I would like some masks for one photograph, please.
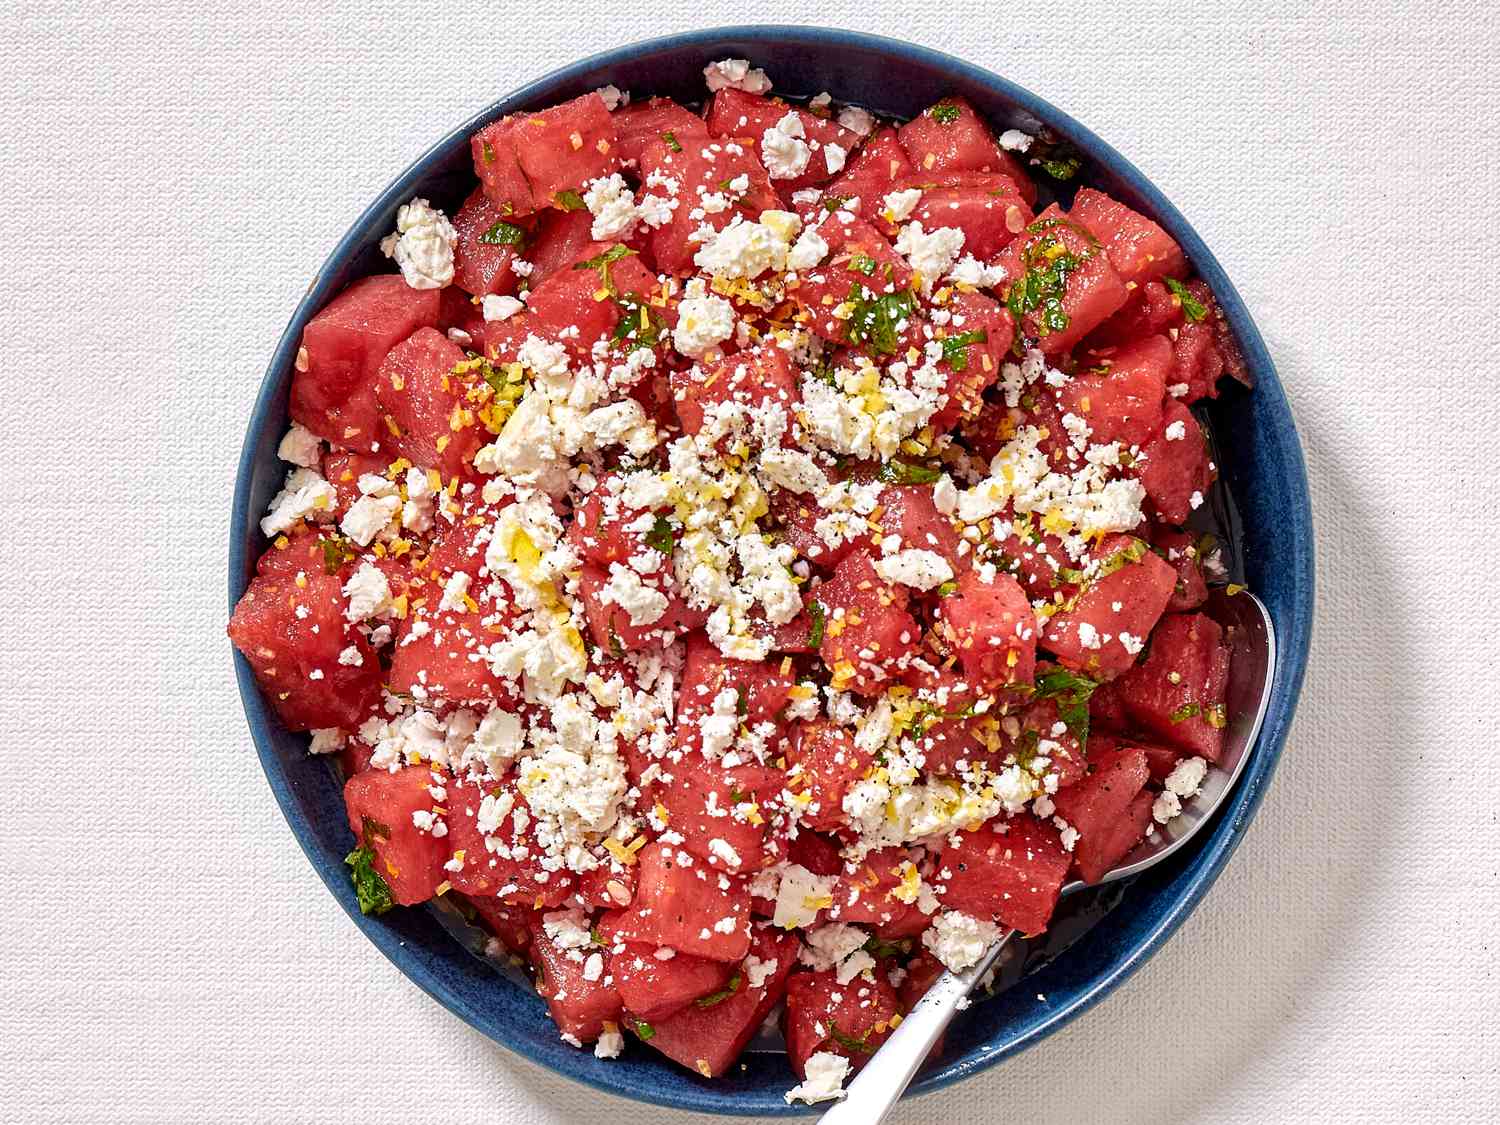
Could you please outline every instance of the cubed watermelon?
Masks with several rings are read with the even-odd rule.
[[[580,1042],[591,1042],[602,1034],[606,1023],[618,1024],[623,1014],[622,999],[603,967],[609,953],[592,947],[567,948],[546,934],[544,915],[534,931],[531,955],[537,971],[537,992],[547,1003],[549,1013],[563,1035],[570,1036]],[[596,957],[599,963],[589,966]]]
[[[784,776],[779,770],[751,762],[730,767],[708,761],[695,752],[684,752],[657,784],[658,800],[665,810],[670,828],[684,838],[681,847],[708,866],[736,873],[752,873],[777,861],[785,847],[785,819],[779,815]]]
[[[1217,622],[1202,613],[1166,615],[1153,633],[1149,656],[1119,680],[1118,690],[1125,712],[1139,727],[1164,742],[1217,762],[1220,757],[1226,723],[1225,695],[1231,655]]]
[[[714,1003],[689,1003],[675,1014],[654,1024],[634,1019],[626,1024],[641,1040],[673,1060],[705,1077],[716,1077],[726,1072],[784,994],[786,977],[796,963],[799,944],[795,935],[778,933],[763,925],[754,928],[749,949],[760,985],[751,985],[751,962],[747,961],[738,970],[741,980],[732,992],[720,1000],[714,993]]]
[[[1047,618],[1041,643],[1066,666],[1097,679],[1113,679],[1131,666],[1163,612],[1176,584],[1176,571],[1141,539],[1118,534],[1105,540],[1098,549],[1098,570],[1070,607]]]
[[[884,125],[872,135],[839,176],[824,187],[824,201],[850,204],[857,199],[859,204],[854,210],[858,216],[868,222],[883,226],[894,234],[894,228],[880,216],[885,209],[885,196],[901,187],[914,170],[894,128]]]
[[[1139,834],[1135,832],[1136,821],[1131,812],[1131,804],[1144,787],[1149,776],[1145,752],[1138,747],[1127,747],[1105,754],[1090,754],[1090,773],[1075,784],[1059,790],[1054,797],[1057,814],[1079,833],[1072,857],[1081,878],[1090,883],[1098,882],[1143,835],[1145,826],[1141,824]]]
[[[1060,408],[1085,420],[1093,431],[1089,439],[1093,445],[1118,441],[1125,447],[1144,446],[1159,432],[1167,378],[1172,368],[1172,345],[1164,335],[1151,335],[1137,342],[1105,353],[1086,353],[1082,360],[1085,370],[1058,390]]]
[[[379,660],[367,641],[344,620],[346,602],[338,575],[327,575],[319,564],[315,568],[255,577],[237,604],[228,627],[229,638],[249,662],[260,687],[286,727],[292,730],[357,726],[378,698],[381,679]],[[358,664],[340,658],[350,649]]]
[[[471,140],[475,171],[488,198],[508,218],[549,207],[573,206],[566,193],[579,193],[590,180],[603,176],[621,167],[614,122],[600,95],[594,92],[538,112],[510,115],[479,130]]]
[[[954,594],[941,599],[935,611],[939,633],[957,657],[967,676],[977,684],[993,689],[1009,685],[1030,685],[1033,674],[1037,641],[1035,615],[1025,593],[1011,575],[999,573],[990,578],[973,568],[960,574]]]
[[[526,304],[536,329],[548,337],[562,340],[578,363],[592,363],[594,346],[600,340],[610,340],[627,309],[621,298],[636,297],[635,308],[657,288],[657,279],[634,252],[621,244],[591,244],[583,250],[589,256],[560,269],[531,291]]]
[[[669,947],[712,960],[734,962],[742,960],[749,947],[749,893],[744,878],[717,871],[697,859],[691,852],[663,843],[652,843],[643,848],[638,857],[639,871],[637,895],[631,907],[612,916],[619,936],[624,940]]]
[[[1176,393],[1185,402],[1191,403],[1205,397],[1217,397],[1217,381],[1226,374],[1249,386],[1251,381],[1237,341],[1206,283],[1197,279],[1176,287],[1170,299],[1182,308],[1183,320],[1173,341],[1174,365],[1168,386],[1186,388]]]
[[[439,319],[440,291],[411,289],[400,275],[380,275],[357,280],[332,300],[305,327],[290,391],[290,417],[337,447],[369,452],[387,436],[380,423],[375,391],[377,372],[388,351],[421,327],[434,327]]]
[[[474,189],[454,217],[453,224],[458,236],[454,248],[454,284],[473,296],[515,293],[518,279],[510,265],[526,250],[531,237],[530,224],[516,224],[479,189]]]
[[[492,901],[533,909],[553,908],[564,902],[574,891],[575,878],[567,869],[550,870],[535,833],[536,821],[512,777],[501,783],[486,782],[481,784],[456,778],[448,783],[445,802],[449,849],[458,866],[448,877],[453,887],[479,901]],[[489,832],[480,829],[481,820]]]
[[[966,100],[960,97],[947,97],[899,128],[899,139],[918,175],[968,171],[1001,173],[1011,179],[1028,207],[1035,202],[1035,186],[1018,161],[999,146],[988,127]]]
[[[908,594],[905,587],[889,583],[876,572],[870,555],[861,549],[848,555],[837,567],[832,578],[815,590],[815,598],[823,612],[824,634],[819,649],[820,656],[832,673],[834,687],[872,695],[894,676],[897,664],[916,648],[921,629],[907,610]]]
[[[1152,533],[1153,550],[1161,554],[1177,573],[1177,580],[1167,607],[1167,612],[1180,613],[1198,608],[1207,599],[1207,585],[1204,572],[1204,559],[1216,549],[1213,536],[1200,536],[1192,532],[1159,526]]]
[[[1015,335],[1015,322],[1007,308],[979,292],[954,290],[944,306],[950,317],[942,338],[943,352],[940,368],[948,373],[947,401],[933,416],[929,423],[938,433],[951,429],[964,417],[977,415],[984,406],[983,393],[998,379]]]
[[[444,478],[471,476],[474,453],[491,439],[472,408],[468,395],[476,377],[454,371],[466,358],[463,351],[434,328],[421,328],[390,350],[380,368],[376,383],[376,399],[384,413],[389,445],[415,465],[438,470]]]
[[[692,259],[700,244],[693,237],[703,224],[720,231],[737,215],[754,220],[765,209],[779,208],[781,202],[757,156],[740,146],[720,143],[678,143],[676,149],[662,140],[647,143],[640,156],[642,177],[647,185],[660,184],[653,194],[668,196],[667,180],[678,185],[669,195],[679,201],[669,221],[652,231],[649,242],[650,256],[659,271],[680,275],[693,272]],[[700,203],[704,195],[723,194],[726,184],[743,176],[749,188],[733,197],[730,208],[707,213]]]
[[[1190,409],[1175,399],[1168,399],[1164,407],[1159,432],[1144,446],[1139,478],[1159,516],[1169,523],[1182,524],[1204,501],[1215,475],[1209,458],[1206,434]]]
[[[681,595],[669,570],[641,577],[642,585],[660,593],[667,598],[666,610],[655,621],[633,624],[630,612],[618,604],[608,589],[612,577],[606,568],[589,563],[581,567],[577,595],[583,605],[592,640],[599,649],[614,656],[662,647],[683,633],[701,627],[707,619],[707,612],[692,609]]]
[[[669,98],[653,97],[621,107],[613,114],[617,133],[617,145],[622,161],[628,165],[638,165],[648,144],[655,142],[681,146],[708,137],[704,120]]]
[[[685,433],[697,435],[708,420],[728,418],[737,413],[723,404],[736,404],[741,421],[731,425],[736,437],[726,434],[721,440],[725,446],[753,438],[757,422],[763,423],[765,412],[774,407],[782,411],[788,423],[782,444],[795,443],[790,436],[793,417],[801,400],[797,377],[786,350],[773,343],[765,343],[746,351],[732,354],[706,365],[696,365],[671,372],[671,386],[677,412]]]
[[[808,328],[832,343],[850,343],[881,355],[896,355],[924,342],[910,289],[913,278],[911,269],[875,227],[842,211],[829,215],[818,228],[819,235],[831,249],[822,264],[801,274],[797,288],[789,294],[808,313]]]
[[[927,927],[929,919],[915,905],[917,859],[903,847],[887,847],[870,852],[841,871],[833,892],[833,902],[828,915],[832,921],[873,925],[888,932],[893,926],[910,932],[919,932]]]
[[[860,1070],[898,1025],[901,1005],[894,988],[878,968],[840,984],[834,970],[794,972],[787,980],[786,1010],[782,1021],[788,1060],[800,1079],[804,1077],[807,1058],[821,1050],[848,1057],[852,1071]]]
[[[1179,246],[1158,224],[1100,191],[1085,187],[1077,192],[1069,216],[1087,228],[1104,246],[1111,264],[1124,282],[1139,284],[1166,276],[1181,277],[1187,271],[1187,263]]]
[[[1001,253],[995,264],[1003,269],[1005,279],[1002,286],[1010,312],[1020,318],[1022,336],[1033,341],[1048,357],[1064,353],[1126,303],[1129,293],[1098,243],[1090,233],[1069,221],[1055,204],[1046,209],[1030,226]]]
[[[844,796],[851,786],[863,778],[873,762],[873,755],[856,747],[851,731],[832,721],[815,720],[797,725],[787,756],[788,767],[786,785],[801,809],[801,822],[819,831],[835,831],[849,821],[842,806]]]
[[[1015,183],[1010,177],[996,173],[968,173],[946,179],[944,186],[925,187],[910,220],[921,222],[924,230],[931,231],[943,227],[956,228],[964,233],[963,252],[984,263],[1022,233],[1035,217]],[[922,186],[924,182],[922,173],[914,173],[908,186]]]
[[[938,896],[945,907],[1031,935],[1044,931],[1055,908],[1070,861],[1055,826],[1024,813],[1009,819],[997,818],[973,831],[962,831],[948,838],[938,859],[939,881]]]
[[[789,105],[780,99],[751,93],[730,86],[715,92],[706,117],[709,132],[717,137],[737,139],[759,157],[762,153],[762,140],[766,131],[776,126],[790,113],[797,119],[810,152],[805,169],[794,176],[777,179],[775,184],[784,194],[825,183],[843,170],[847,158],[857,150],[863,138],[829,119]]]
[[[442,867],[450,855],[448,840],[433,833],[432,825],[442,819],[443,802],[433,791],[442,792],[449,780],[447,775],[424,765],[404,767],[395,771],[368,770],[348,780],[343,791],[348,821],[360,844],[374,851],[373,870],[386,882],[396,903],[410,906],[430,899],[447,876]],[[419,828],[418,820],[429,826]]]
[[[613,953],[610,965],[611,973],[628,1015],[627,1027],[632,1019],[653,1022],[665,1019],[697,1000],[721,992],[737,970],[733,964],[696,957],[684,953],[643,944],[626,942]],[[665,959],[656,955],[660,952],[668,955]]]

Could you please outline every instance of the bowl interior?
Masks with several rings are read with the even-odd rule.
[[[913,1084],[916,1092],[932,1090],[985,1067],[1042,1038],[1091,1005],[1138,967],[1183,920],[1219,873],[1256,810],[1284,741],[1305,665],[1313,599],[1312,528],[1301,450],[1287,404],[1261,339],[1227,277],[1180,214],[1119,154],[1057,109],[1001,78],[946,55],[875,36],[798,27],[726,28],[656,40],[586,59],[527,86],[456,129],[393,182],[357,221],[332,253],[291,320],[264,378],[243,449],[231,525],[229,589],[231,607],[243,591],[264,542],[257,521],[285,474],[274,453],[284,428],[293,357],[305,322],[350,280],[389,268],[376,244],[393,225],[395,209],[416,193],[454,208],[474,185],[467,138],[478,125],[510,111],[547,105],[611,82],[638,95],[671,95],[690,102],[703,99],[702,68],[718,58],[747,57],[770,73],[778,92],[799,98],[830,90],[837,100],[908,118],[948,92],[967,96],[995,128],[1049,126],[1072,141],[1086,157],[1080,182],[1096,186],[1156,219],[1179,241],[1226,311],[1258,384],[1253,393],[1234,385],[1209,408],[1225,477],[1239,507],[1245,578],[1271,609],[1279,648],[1271,705],[1253,762],[1200,845],[1130,882],[1105,924],[1084,933],[1066,955],[1038,970],[1027,983],[974,1006],[951,1028],[942,1057]],[[264,770],[295,834],[327,886],[366,935],[419,986],[487,1036],[555,1070],[614,1093],[684,1109],[769,1116],[808,1111],[786,1107],[781,1095],[793,1082],[781,1056],[748,1054],[728,1076],[711,1082],[689,1074],[634,1042],[619,1060],[601,1061],[561,1043],[541,1001],[473,956],[426,910],[397,910],[377,919],[361,917],[342,860],[352,845],[337,781],[325,762],[308,757],[305,736],[284,731],[261,698],[245,660],[235,655],[241,693]]]

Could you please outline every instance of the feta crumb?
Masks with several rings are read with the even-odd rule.
[[[1004,150],[1025,153],[1030,149],[1033,140],[1032,136],[1018,129],[1008,129],[1001,133],[998,141]]]
[[[957,911],[947,911],[935,917],[931,925],[922,935],[922,942],[948,969],[958,972],[976,964],[992,944],[999,940],[1002,932],[994,924]]]
[[[909,549],[899,551],[876,561],[874,565],[877,572],[888,581],[924,591],[932,589],[954,577],[954,571],[947,560],[934,552],[920,549]]]
[[[883,201],[885,209],[890,219],[895,222],[903,222],[909,218],[920,201],[923,191],[919,188],[899,189],[886,194]]]
[[[1186,430],[1185,423],[1180,419],[1170,423],[1165,429],[1164,434],[1166,441],[1174,441],[1183,440],[1186,435]]]
[[[332,510],[336,500],[336,493],[332,485],[311,468],[297,468],[290,472],[281,491],[273,498],[268,513],[260,522],[261,530],[269,538],[288,530],[305,517]]]
[[[521,311],[524,306],[522,302],[513,296],[488,294],[482,298],[481,306],[483,319],[487,322],[496,322],[508,319]]]
[[[819,1051],[811,1055],[804,1065],[805,1079],[783,1095],[788,1105],[799,1100],[809,1104],[840,1099],[844,1096],[842,1087],[849,1070],[849,1059],[831,1052]]]
[[[914,221],[905,225],[898,234],[895,249],[905,257],[912,268],[921,275],[924,292],[930,292],[935,281],[945,276],[953,265],[961,251],[964,243],[964,233],[957,228],[940,227],[930,232],[924,231],[921,221]]]
[[[874,130],[875,118],[868,111],[856,106],[846,106],[838,113],[837,120],[839,125],[862,136],[867,136]]]
[[[619,1057],[624,1047],[624,1039],[620,1030],[614,1024],[606,1024],[595,1044],[594,1051],[595,1057],[602,1059],[613,1059]]]
[[[321,439],[299,423],[293,422],[290,428],[280,441],[277,452],[278,459],[309,469],[317,469],[321,462]]]
[[[824,144],[823,150],[826,168],[829,175],[836,175],[844,168],[847,157],[847,151],[844,147],[832,142]]]
[[[344,585],[342,591],[348,599],[344,614],[349,623],[358,623],[368,620],[389,607],[391,594],[387,578],[381,569],[368,562],[363,562]]]
[[[673,333],[673,343],[678,353],[696,359],[733,335],[735,323],[733,305],[723,298],[709,294],[703,278],[694,278],[688,282],[683,299],[680,304],[678,321]]]
[[[708,89],[714,92],[727,88],[733,88],[754,94],[764,94],[773,87],[764,69],[751,68],[748,59],[725,59],[710,64],[703,70]]]
[[[442,211],[431,207],[426,199],[415,198],[400,207],[396,217],[396,230],[380,243],[382,252],[395,260],[409,286],[416,289],[434,289],[446,287],[454,277],[454,247],[458,234]]]
[[[761,144],[763,162],[772,180],[793,179],[804,172],[810,159],[811,151],[804,139],[805,130],[801,119],[795,111],[790,111],[763,134]]]
[[[606,108],[612,112],[620,107],[629,103],[630,97],[629,93],[621,90],[613,84],[608,84],[599,88],[595,91],[605,103]]]

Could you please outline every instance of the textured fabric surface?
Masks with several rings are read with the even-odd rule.
[[[17,1122],[424,1121],[675,1123],[689,1118],[596,1095],[489,1044],[408,984],[348,923],[309,870],[264,784],[236,699],[223,627],[227,511],[242,429],[266,359],[303,287],[338,236],[378,189],[438,135],[506,90],[580,55],[666,30],[794,15],[746,0],[660,16],[626,0],[550,8],[487,4],[83,5],[10,0],[0,20],[1,247],[10,279],[0,309],[6,360],[0,534],[0,845],[8,904],[0,916],[0,1120]],[[1500,366],[1496,8],[1478,3],[1386,5],[1382,14],[1348,3],[929,5],[919,14],[830,0],[817,8],[829,23],[907,36],[1006,73],[1090,124],[1142,167],[1199,227],[1253,309],[1289,390],[1307,450],[1319,536],[1320,611],[1302,711],[1265,808],[1226,874],[1177,937],[1113,998],[1044,1044],[966,1084],[902,1107],[897,1122],[1488,1121],[1500,1120],[1500,988],[1493,965],[1500,905],[1495,577]]]

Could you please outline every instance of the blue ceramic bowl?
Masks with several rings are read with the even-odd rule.
[[[977,1005],[955,1022],[941,1060],[916,1080],[914,1092],[932,1091],[988,1067],[1049,1035],[1102,999],[1159,948],[1195,907],[1228,861],[1261,801],[1286,737],[1304,673],[1313,608],[1313,531],[1302,453],[1286,399],[1259,334],[1229,279],[1185,219],[1137,169],[1091,132],[1031,92],[955,58],[898,41],[862,34],[800,27],[758,26],[719,29],[658,39],[594,56],[533,82],[453,130],[388,186],[341,239],[296,309],[267,369],[248,429],[238,472],[229,543],[229,603],[237,601],[265,544],[256,523],[285,473],[274,452],[285,425],[294,354],[306,321],[351,280],[390,267],[376,248],[400,205],[417,193],[453,209],[473,185],[468,138],[478,127],[506,113],[549,105],[612,82],[622,89],[695,101],[704,97],[702,68],[720,57],[747,57],[770,73],[779,92],[804,97],[828,89],[838,100],[908,118],[948,92],[965,95],[996,128],[1048,126],[1071,141],[1087,158],[1082,179],[1153,217],[1182,245],[1197,272],[1210,284],[1238,337],[1257,385],[1252,393],[1232,387],[1211,407],[1224,477],[1240,508],[1245,578],[1269,606],[1279,638],[1273,693],[1258,748],[1237,789],[1196,847],[1136,879],[1107,918],[1020,987]],[[417,985],[489,1038],[558,1072],[615,1094],[684,1109],[767,1116],[794,1113],[781,1098],[791,1081],[783,1056],[750,1054],[725,1078],[710,1082],[667,1062],[635,1043],[620,1060],[602,1061],[562,1044],[539,998],[496,973],[453,940],[429,910],[398,910],[376,919],[360,915],[343,860],[352,845],[338,783],[325,762],[308,757],[305,737],[281,729],[243,658],[235,656],[241,696],[264,770],[293,831],[328,888],[370,940]]]

